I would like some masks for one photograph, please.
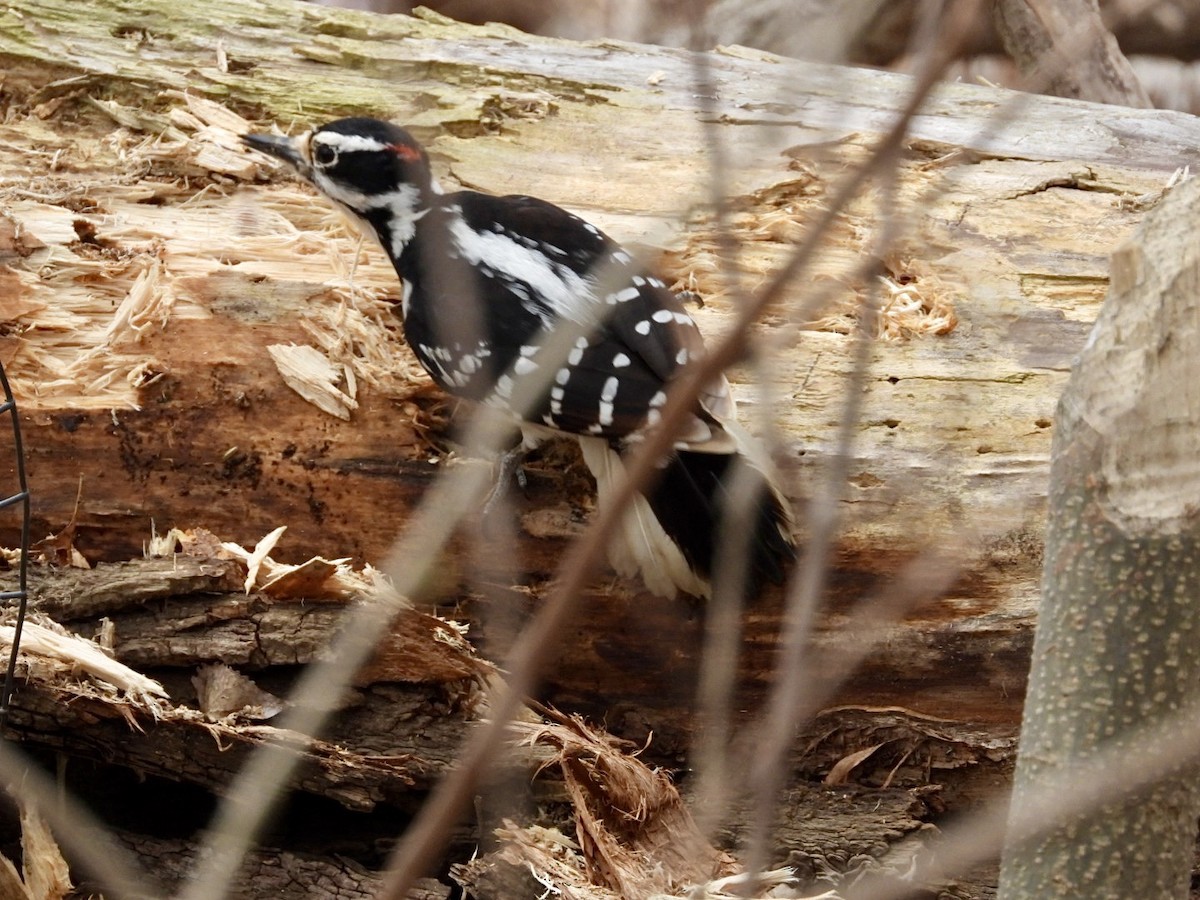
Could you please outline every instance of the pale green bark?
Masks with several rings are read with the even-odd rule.
[[[1033,822],[1043,833],[1022,844],[1012,834],[1002,869],[1001,898],[1186,898],[1200,808],[1200,787],[1194,774],[1165,762],[1183,736],[1172,716],[1197,701],[1200,670],[1200,526],[1194,514],[1200,503],[1200,296],[1200,243],[1194,225],[1200,205],[1200,185],[1194,180],[1175,190],[1113,259],[1113,288],[1059,406],[1053,455],[1042,603],[1025,712],[1010,825],[1047,801],[1063,810],[1071,801],[1069,789],[1055,785],[1107,753],[1115,764],[1088,777],[1112,803],[1059,821]],[[1137,777],[1162,765],[1165,776],[1131,799],[1121,794]],[[1132,761],[1143,769],[1118,774],[1115,763]]]

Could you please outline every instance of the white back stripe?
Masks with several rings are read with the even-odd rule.
[[[595,301],[590,280],[579,275],[563,265],[554,263],[540,251],[522,244],[505,234],[473,231],[458,214],[452,217],[450,228],[452,237],[463,258],[473,265],[488,267],[512,280],[528,285],[537,297],[545,301],[557,315],[567,320],[586,324],[590,321],[589,312]]]

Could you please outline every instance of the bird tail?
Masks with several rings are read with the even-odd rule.
[[[747,546],[749,589],[753,594],[767,581],[782,583],[786,565],[795,555],[787,503],[762,464],[747,452],[723,453],[678,449],[667,461],[655,485],[645,494],[637,494],[627,511],[623,526],[608,548],[610,561],[616,571],[626,577],[640,575],[648,590],[659,596],[672,597],[680,590],[697,597],[709,597],[719,542],[747,534],[744,528],[735,528],[729,536],[724,535],[726,518],[735,507],[729,490],[752,491],[749,528],[753,529]],[[602,439],[584,438],[580,440],[585,461],[597,481],[599,503],[607,503],[626,472],[620,454]],[[734,486],[734,477],[739,461],[758,477]],[[740,448],[750,449],[743,434],[732,434]]]

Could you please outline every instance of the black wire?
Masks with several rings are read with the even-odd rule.
[[[2,364],[0,364],[0,384],[5,398],[0,407],[0,414],[9,413],[12,420],[13,440],[19,493],[0,501],[0,510],[21,501],[23,507],[17,591],[0,591],[0,600],[18,599],[19,603],[13,634],[9,663],[0,694],[0,728],[6,723],[13,689],[21,635],[26,613],[28,592],[27,587],[28,558],[30,542],[31,500],[27,482],[23,444],[16,402]]]

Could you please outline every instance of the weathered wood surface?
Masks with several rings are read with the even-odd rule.
[[[231,560],[179,557],[106,565],[96,570],[35,570],[31,582],[31,608],[85,637],[101,639],[102,622],[112,629],[114,658],[161,681],[171,697],[168,709],[153,717],[135,702],[114,705],[108,694],[80,693],[75,685],[37,677],[16,702],[8,727],[24,740],[87,757],[99,756],[132,769],[199,785],[219,793],[258,743],[292,739],[270,723],[271,713],[231,723],[201,700],[197,676],[205,665],[235,666],[268,692],[285,696],[299,666],[313,661],[326,647],[348,603],[316,595],[288,600],[242,589],[245,567]],[[465,728],[475,717],[485,684],[495,668],[476,656],[454,628],[442,620],[412,610],[399,616],[374,658],[355,679],[337,724],[312,748],[300,783],[304,791],[331,797],[351,809],[371,809],[376,802],[402,803],[437,779],[453,759]],[[130,718],[151,720],[135,731]],[[230,711],[241,711],[243,702],[234,702]]]
[[[399,339],[395,278],[381,254],[340,231],[336,216],[296,185],[231,146],[214,101],[264,126],[372,112],[406,123],[427,143],[445,184],[532,193],[581,212],[617,237],[653,247],[666,273],[705,297],[701,326],[716,335],[731,320],[733,300],[721,290],[711,218],[704,211],[708,173],[693,73],[686,53],[608,42],[541,40],[503,28],[469,28],[435,19],[385,18],[285,2],[210,2],[202,16],[161,0],[22,0],[0,10],[0,354],[19,394],[33,483],[35,533],[63,532],[92,561],[125,559],[139,552],[152,524],[202,526],[248,546],[276,525],[295,556],[351,554],[378,563],[443,466],[454,465],[447,416]],[[1042,510],[1054,403],[1107,287],[1108,255],[1200,142],[1193,118],[946,85],[915,121],[896,190],[907,228],[888,262],[897,301],[874,345],[821,642],[856,646],[846,616],[862,597],[886,595],[890,580],[930,548],[953,552],[962,570],[885,639],[838,697],[869,720],[849,733],[876,744],[872,729],[892,728],[880,706],[946,720],[950,746],[990,747],[977,753],[986,776],[962,779],[964,797],[1001,777],[1018,717],[1036,599]],[[801,64],[731,47],[710,55],[715,128],[732,161],[727,185],[747,283],[759,284],[786,253],[903,103],[909,82],[899,75]],[[634,739],[653,731],[657,758],[681,760],[694,728],[691,715],[702,611],[686,602],[645,602],[633,586],[602,579],[562,643],[547,694]],[[514,550],[505,542],[455,543],[426,595],[483,628],[476,631],[489,657],[500,659],[504,630],[486,614],[531,608],[591,504],[579,465],[551,449],[532,465]],[[804,500],[832,450],[850,366],[849,330],[866,286],[848,280],[822,320],[805,328],[789,320],[799,285],[763,329],[783,469],[802,521]],[[204,597],[126,611],[118,634],[136,664],[192,665],[207,652],[258,666],[280,663],[248,634],[289,614]],[[267,347],[292,343],[316,346],[341,375],[344,420],[305,401],[286,384]],[[875,195],[857,201],[830,235],[816,284],[838,283],[867,250],[881,222]],[[779,597],[767,597],[747,614],[743,706],[748,709],[770,680]],[[876,757],[879,784],[909,746],[942,746],[908,720]],[[301,663],[312,646],[300,631],[279,650]],[[753,408],[747,372],[733,373],[739,397]],[[6,520],[0,541],[15,543],[15,522]]]
[[[310,598],[282,599],[242,592],[243,572],[235,561],[180,558],[105,564],[92,571],[36,569],[32,583],[32,607],[86,637],[98,637],[103,619],[112,623],[115,656],[122,662],[159,679],[177,700],[196,701],[192,677],[198,667],[219,662],[246,672],[267,689],[284,696],[295,668],[317,659],[346,608],[344,603]],[[894,744],[897,759],[920,742],[996,751],[996,763],[1008,760],[1014,734],[1003,714],[966,721],[959,710],[982,701],[977,684],[953,685],[963,671],[980,670],[993,688],[1020,692],[1028,652],[1025,631],[996,626],[917,638],[915,629],[900,630],[839,696],[850,702],[814,721],[797,762],[798,771],[819,779],[856,745]],[[492,672],[489,664],[466,653],[439,619],[416,613],[399,618],[377,658],[354,682],[362,697],[327,736],[330,743],[415,758],[405,775],[407,787],[425,788],[453,757],[461,729],[452,712],[472,693],[467,687]],[[643,701],[656,687],[640,672],[648,665],[623,649],[624,632],[587,638],[573,630],[564,641],[561,680],[584,679],[589,670],[626,666],[634,670],[618,683],[595,685],[595,693],[563,694],[564,706],[590,713],[614,731],[642,738],[648,728],[655,731],[650,757],[683,760],[692,735],[687,712],[691,698],[686,688],[696,680],[688,641],[700,637],[685,630],[672,643],[674,654],[659,653],[663,664],[657,684],[662,710]],[[929,701],[935,712],[909,720],[909,710],[882,708],[904,690]],[[815,650],[832,655],[854,637],[833,626],[820,634]],[[921,769],[958,768],[934,752],[917,755],[910,766],[917,784]],[[226,759],[205,783],[214,785],[236,769],[238,761]],[[770,637],[764,624],[761,633],[751,633],[750,645],[768,653]],[[671,700],[683,707],[671,718],[662,713]],[[611,651],[593,658],[586,648]]]
[[[69,2],[9,4],[0,19],[8,117],[0,132],[10,330],[3,351],[25,412],[37,531],[59,531],[75,515],[75,544],[91,559],[122,559],[138,549],[152,523],[202,525],[245,543],[284,523],[294,552],[348,553],[378,561],[444,460],[444,407],[427,394],[386,307],[397,286],[380,253],[330,233],[334,217],[295,185],[263,184],[256,162],[203,141],[177,90],[212,98],[266,121],[318,120],[354,111],[394,116],[427,140],[445,182],[545,196],[590,216],[620,238],[664,247],[666,271],[705,295],[702,327],[718,334],[732,309],[715,279],[712,224],[698,211],[708,173],[687,55],[620,43],[574,44],[429,19],[385,18],[283,3],[210,3],[203,22],[167,3],[95,4],[83,18]],[[915,123],[898,195],[916,203],[891,269],[926,298],[952,303],[959,325],[947,335],[919,334],[876,344],[844,507],[847,519],[834,580],[835,608],[889,577],[924,548],[960,542],[965,574],[913,624],[912,641],[954,644],[963,632],[1028,630],[1040,520],[1054,400],[1106,286],[1108,250],[1140,219],[1142,203],[1191,157],[1200,129],[1190,117],[1026,97],[1009,127],[987,125],[1016,95],[965,85],[946,85]],[[709,57],[716,88],[712,111],[734,164],[728,183],[749,280],[760,281],[784,256],[847,165],[857,162],[902,101],[908,81],[885,73],[816,67],[731,48]],[[770,378],[790,491],[800,507],[831,448],[849,364],[847,325],[863,286],[851,284],[820,329],[797,332],[773,317]],[[652,682],[692,666],[692,617],[681,607],[626,604],[624,591],[601,585],[578,644],[567,644],[558,676],[565,692],[611,698],[605,682],[627,665]],[[585,480],[552,462],[535,471],[519,546],[519,581],[535,595],[588,506]],[[976,670],[946,670],[940,684],[868,685],[866,695],[929,710],[1015,720],[1021,685],[992,683]],[[316,345],[357,376],[356,408],[344,422],[311,406],[286,386],[265,347],[292,342]],[[845,270],[867,247],[880,211],[864,199],[831,236],[821,272]],[[459,599],[467,573],[513,584],[509,550],[484,546],[448,568],[442,595]],[[130,323],[114,312],[131,294],[152,299]],[[737,391],[754,398],[741,373]]]
[[[319,594],[290,600],[241,589],[246,569],[234,561],[183,556],[103,565],[92,571],[34,569],[32,607],[37,616],[51,614],[79,634],[96,634],[106,620],[116,659],[160,680],[171,697],[147,704],[74,671],[70,665],[28,657],[4,734],[34,753],[52,751],[67,760],[66,783],[121,832],[117,835],[170,890],[195,856],[194,839],[178,837],[206,821],[204,793],[219,796],[252,750],[266,743],[300,744],[257,709],[232,702],[230,714],[204,713],[195,678],[205,665],[232,664],[264,689],[283,695],[296,672],[324,643],[312,636],[331,631],[344,604]],[[274,850],[254,854],[240,882],[253,897],[290,873],[309,871],[325,888],[302,881],[278,896],[360,895],[378,887],[379,843],[391,841],[446,767],[481,709],[480,682],[492,669],[447,633],[448,624],[413,610],[398,616],[387,652],[358,675],[323,738],[307,747],[305,762],[290,784],[296,798],[263,843]],[[931,835],[930,824],[947,810],[968,809],[1003,779],[1014,749],[1013,735],[991,726],[972,728],[899,710],[839,708],[818,716],[797,739],[796,778],[781,806],[786,813],[775,832],[775,860],[797,867],[802,885],[866,866],[904,871],[918,846],[904,839]],[[674,790],[656,801],[639,793],[642,783],[664,790],[666,781],[640,762],[642,747],[553,719],[546,725],[528,715],[514,736],[515,747],[485,784],[475,813],[446,850],[452,862],[497,845],[490,831],[532,804],[569,836],[585,812],[566,775],[599,764],[601,775],[587,794],[599,815],[636,806],[634,794],[653,811],[637,821],[692,841]],[[515,870],[528,871],[529,836],[507,825],[513,836],[455,876],[481,897],[504,897]],[[717,845],[736,848],[750,810],[736,804],[725,817]],[[839,777],[831,775],[852,755],[871,745],[879,749]],[[582,758],[582,769],[563,762]]]
[[[212,3],[202,21],[167,3],[77,5],[27,0],[0,13],[7,119],[0,127],[0,170],[9,326],[3,353],[25,413],[37,532],[58,531],[73,520],[75,545],[91,559],[122,559],[138,551],[152,523],[202,525],[245,544],[286,523],[289,550],[379,560],[446,459],[446,406],[427,392],[387,308],[397,285],[380,253],[339,234],[332,213],[293,184],[267,183],[251,159],[213,144],[179,92],[210,98],[268,123],[369,111],[408,123],[429,145],[445,182],[545,196],[590,216],[620,238],[663,247],[666,271],[706,295],[701,326],[718,334],[732,311],[715,278],[712,223],[699,211],[708,172],[687,54],[616,43],[574,44],[426,19],[376,17],[289,3]],[[988,126],[1016,94],[948,84],[915,122],[898,189],[911,214],[891,268],[897,281],[912,280],[922,297],[952,303],[959,325],[947,334],[915,334],[876,343],[844,506],[848,526],[838,548],[827,629],[834,636],[845,611],[931,546],[959,548],[964,572],[896,631],[841,696],[846,703],[905,707],[966,721],[1017,721],[1036,585],[1042,502],[1054,401],[1107,285],[1107,255],[1176,168],[1190,161],[1200,130],[1191,117],[1024,96],[1009,126]],[[749,281],[762,280],[902,102],[908,81],[885,73],[817,67],[732,48],[712,55],[713,113],[734,164],[727,183]],[[686,747],[701,623],[696,607],[638,601],[631,586],[603,582],[566,639],[552,675],[552,695],[637,735],[653,730],[666,757]],[[831,449],[850,363],[846,331],[863,286],[851,283],[818,329],[795,331],[781,309],[771,322],[770,380],[785,472],[800,510]],[[471,620],[496,603],[532,605],[590,503],[585,478],[553,454],[533,466],[515,564],[507,544],[456,546],[433,593]],[[344,422],[304,401],[285,384],[266,346],[312,343],[356,376],[355,407]],[[864,199],[832,234],[821,273],[844,271],[868,247],[880,210]],[[778,600],[770,597],[749,615],[745,678],[749,705],[768,679]],[[743,400],[755,397],[744,373],[735,373]]]

